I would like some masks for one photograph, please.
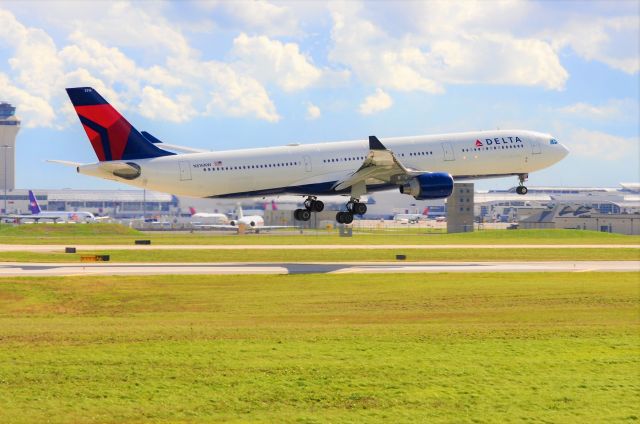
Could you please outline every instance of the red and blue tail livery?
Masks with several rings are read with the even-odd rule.
[[[146,138],[136,129],[94,89],[90,87],[66,88],[69,97],[97,156],[100,161],[145,159],[175,154],[158,147]]]

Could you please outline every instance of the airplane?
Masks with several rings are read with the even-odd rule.
[[[70,222],[92,222],[100,219],[104,219],[108,217],[102,217],[96,218],[92,213],[84,211],[73,212],[59,211],[61,212],[46,211],[42,211],[33,193],[30,189],[28,192],[29,198],[29,208],[32,214],[14,214],[4,215],[0,217],[5,220],[10,219],[19,223],[24,220],[31,220],[37,223],[41,220],[45,221],[49,220],[55,223],[59,221]]]
[[[230,221],[226,214],[219,213],[197,212],[194,207],[189,207],[190,214],[192,220],[200,220],[198,221],[192,221],[195,223],[203,223],[226,224]]]
[[[204,229],[208,229],[231,230],[240,231],[241,226],[244,226],[245,230],[254,232],[257,234],[261,231],[266,231],[274,229],[298,228],[294,226],[268,226],[264,225],[264,218],[259,215],[244,215],[241,205],[238,202],[236,209],[236,218],[229,221],[229,224],[205,224],[195,223],[193,227]]]
[[[428,215],[429,209],[428,207],[424,209],[422,214],[415,213],[413,214],[408,213],[404,214],[397,214],[393,216],[394,221],[399,221],[402,223],[414,224],[419,222],[421,220],[428,220]]]
[[[99,161],[87,164],[58,160],[53,162],[74,166],[78,173],[117,181],[137,187],[195,197],[212,198],[252,197],[287,193],[305,196],[304,209],[295,209],[295,220],[308,221],[312,212],[321,212],[325,207],[319,196],[341,194],[349,196],[345,209],[336,213],[336,222],[343,224],[351,224],[355,215],[365,215],[368,206],[360,200],[366,193],[394,188],[419,200],[447,198],[452,194],[454,181],[517,175],[519,182],[517,193],[527,194],[525,183],[529,173],[554,165],[568,154],[568,149],[549,134],[525,130],[499,130],[378,139],[374,134],[363,140],[301,145],[296,143],[275,147],[193,153],[176,153],[145,132],[141,133],[134,127],[92,87],[75,87],[66,90]]]

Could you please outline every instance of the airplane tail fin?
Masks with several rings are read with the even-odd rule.
[[[191,215],[192,216],[196,214],[196,211],[194,207],[189,207],[189,211]]]
[[[41,210],[35,196],[31,190],[29,190],[29,208],[32,214],[40,214]]]
[[[422,215],[423,215],[427,216],[429,213],[429,207],[425,207],[422,213]]]
[[[238,219],[240,219],[244,217],[242,207],[240,203],[238,203],[236,209],[237,220]]]
[[[76,88],[67,88],[66,90],[71,101],[97,156],[100,161],[145,159],[175,154],[162,149],[145,137],[134,127],[93,88],[89,87],[80,87]]]
[[[271,204],[271,208],[273,211],[277,211],[278,209],[277,205],[275,201],[276,200],[272,200]]]

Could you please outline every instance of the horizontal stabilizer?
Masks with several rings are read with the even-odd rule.
[[[162,144],[162,148],[170,150],[177,152],[186,153],[200,153],[207,152],[207,150],[181,146],[169,144],[163,142],[145,130],[140,133],[149,141],[154,144]]]
[[[74,162],[70,161],[58,160],[46,160],[46,162],[59,164],[67,166],[74,167],[82,166],[84,164],[82,163]]]

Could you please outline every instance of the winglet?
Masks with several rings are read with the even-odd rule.
[[[369,146],[370,150],[387,150],[386,148],[379,140],[376,136],[369,136]]]

